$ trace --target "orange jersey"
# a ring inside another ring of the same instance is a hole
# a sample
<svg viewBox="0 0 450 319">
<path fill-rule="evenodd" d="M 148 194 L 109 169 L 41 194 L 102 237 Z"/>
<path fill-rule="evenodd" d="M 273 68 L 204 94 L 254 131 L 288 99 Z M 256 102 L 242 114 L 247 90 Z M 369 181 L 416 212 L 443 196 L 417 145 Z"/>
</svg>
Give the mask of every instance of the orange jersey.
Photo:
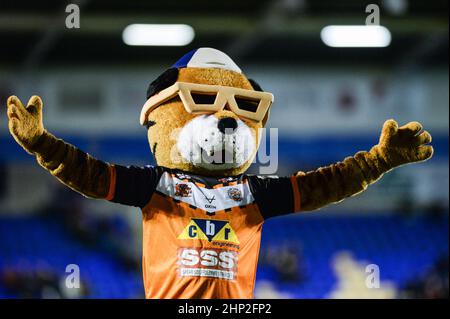
<svg viewBox="0 0 450 319">
<path fill-rule="evenodd" d="M 298 188 L 292 178 L 266 178 L 242 175 L 237 177 L 216 178 L 196 176 L 184 172 L 149 166 L 143 168 L 114 166 L 111 201 L 142 207 L 143 217 L 143 276 L 146 298 L 253 298 L 254 287 L 262 227 L 263 222 L 267 218 L 300 210 Z"/>
</svg>

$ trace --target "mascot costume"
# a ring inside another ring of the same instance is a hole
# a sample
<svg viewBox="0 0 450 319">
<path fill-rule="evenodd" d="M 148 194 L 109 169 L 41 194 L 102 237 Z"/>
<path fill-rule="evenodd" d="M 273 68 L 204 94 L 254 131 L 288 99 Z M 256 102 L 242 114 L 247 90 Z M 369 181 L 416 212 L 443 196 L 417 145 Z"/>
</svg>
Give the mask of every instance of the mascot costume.
<svg viewBox="0 0 450 319">
<path fill-rule="evenodd" d="M 261 129 L 265 126 L 274 95 L 263 91 L 256 82 L 246 77 L 238 66 L 223 52 L 210 48 L 199 48 L 188 53 L 149 85 L 146 102 L 140 115 L 140 124 L 147 127 L 148 140 L 157 165 L 140 167 L 116 165 L 99 160 L 56 137 L 44 129 L 42 118 L 42 100 L 37 96 L 32 96 L 25 107 L 16 96 L 11 96 L 7 102 L 10 131 L 16 141 L 29 153 L 35 156 L 38 163 L 64 184 L 85 196 L 138 207 L 142 210 L 143 228 L 143 279 L 146 298 L 252 298 L 263 222 L 268 218 L 301 211 L 312 211 L 361 192 L 391 169 L 409 163 L 424 161 L 432 157 L 431 135 L 416 121 L 400 127 L 394 120 L 385 121 L 378 143 L 368 151 L 361 151 L 341 162 L 309 172 L 297 172 L 287 177 L 266 177 L 244 174 L 256 155 L 260 140 Z"/>
</svg>

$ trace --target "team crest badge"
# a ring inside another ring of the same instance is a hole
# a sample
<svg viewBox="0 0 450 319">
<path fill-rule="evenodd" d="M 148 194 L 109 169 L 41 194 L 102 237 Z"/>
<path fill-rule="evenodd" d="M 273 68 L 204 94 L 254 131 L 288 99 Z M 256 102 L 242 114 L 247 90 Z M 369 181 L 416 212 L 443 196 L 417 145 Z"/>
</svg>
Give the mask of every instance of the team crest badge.
<svg viewBox="0 0 450 319">
<path fill-rule="evenodd" d="M 179 183 L 175 185 L 175 196 L 182 197 L 190 197 L 192 193 L 191 187 L 190 186 L 186 184 Z"/>
<path fill-rule="evenodd" d="M 228 196 L 233 200 L 238 202 L 242 200 L 242 194 L 240 190 L 236 188 L 230 188 L 228 191 Z"/>
</svg>

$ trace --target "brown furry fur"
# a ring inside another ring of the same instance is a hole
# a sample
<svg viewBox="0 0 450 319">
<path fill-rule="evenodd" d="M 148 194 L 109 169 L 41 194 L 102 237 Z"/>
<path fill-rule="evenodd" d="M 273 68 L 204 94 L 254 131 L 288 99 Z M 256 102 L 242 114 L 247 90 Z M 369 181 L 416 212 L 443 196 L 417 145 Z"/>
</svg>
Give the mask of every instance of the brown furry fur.
<svg viewBox="0 0 450 319">
<path fill-rule="evenodd" d="M 108 195 L 110 181 L 109 168 L 109 164 L 98 160 L 60 139 L 58 139 L 44 129 L 42 118 L 42 100 L 37 96 L 31 97 L 25 109 L 20 100 L 16 96 L 11 96 L 7 102 L 9 122 L 9 129 L 14 138 L 26 151 L 35 156 L 39 164 L 57 178 L 64 184 L 87 197 L 96 198 L 104 198 Z"/>
<path fill-rule="evenodd" d="M 426 144 L 431 142 L 431 136 L 426 130 L 419 134 L 423 127 L 417 122 L 411 122 L 399 128 L 395 120 L 389 120 L 384 123 L 379 143 L 368 152 L 359 152 L 341 162 L 306 173 L 300 171 L 295 175 L 299 188 L 301 199 L 301 209 L 307 211 L 318 209 L 328 204 L 340 201 L 350 196 L 356 195 L 364 190 L 371 184 L 378 180 L 383 174 L 396 167 L 409 163 L 424 161 L 432 157 L 433 151 L 432 146 Z"/>
</svg>

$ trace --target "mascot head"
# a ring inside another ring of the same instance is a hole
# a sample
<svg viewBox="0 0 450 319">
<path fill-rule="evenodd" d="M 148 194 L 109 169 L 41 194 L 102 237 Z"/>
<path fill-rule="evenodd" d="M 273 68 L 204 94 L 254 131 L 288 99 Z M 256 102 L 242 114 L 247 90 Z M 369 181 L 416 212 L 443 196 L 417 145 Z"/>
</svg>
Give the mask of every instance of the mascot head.
<svg viewBox="0 0 450 319">
<path fill-rule="evenodd" d="M 202 175 L 234 176 L 243 173 L 250 165 L 255 157 L 259 145 L 261 130 L 267 121 L 270 107 L 273 101 L 273 94 L 262 91 L 256 82 L 245 77 L 238 66 L 223 52 L 210 48 L 201 48 L 192 51 L 185 55 L 171 67 L 150 84 L 147 93 L 147 100 L 142 109 L 139 122 L 148 128 L 148 138 L 151 150 L 158 165 Z"/>
</svg>

